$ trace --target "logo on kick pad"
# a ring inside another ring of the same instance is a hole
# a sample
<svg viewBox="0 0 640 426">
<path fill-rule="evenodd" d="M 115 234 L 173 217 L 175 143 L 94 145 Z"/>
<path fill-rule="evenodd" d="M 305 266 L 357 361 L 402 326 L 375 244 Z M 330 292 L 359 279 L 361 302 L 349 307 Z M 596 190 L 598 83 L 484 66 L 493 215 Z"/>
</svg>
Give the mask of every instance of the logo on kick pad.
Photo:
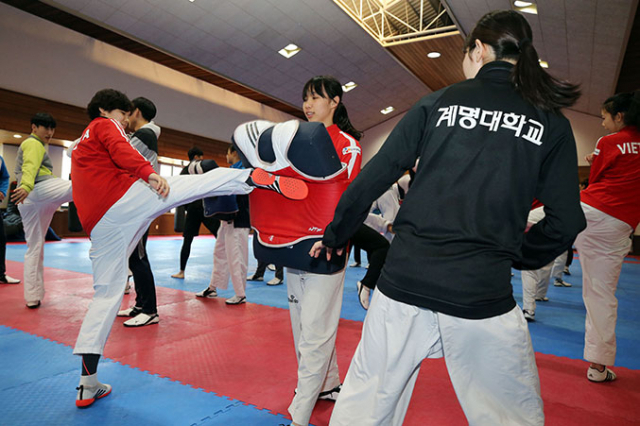
<svg viewBox="0 0 640 426">
<path fill-rule="evenodd" d="M 294 295 L 290 295 L 288 299 L 289 303 L 297 303 L 295 304 L 299 303 L 299 302 Z"/>
</svg>

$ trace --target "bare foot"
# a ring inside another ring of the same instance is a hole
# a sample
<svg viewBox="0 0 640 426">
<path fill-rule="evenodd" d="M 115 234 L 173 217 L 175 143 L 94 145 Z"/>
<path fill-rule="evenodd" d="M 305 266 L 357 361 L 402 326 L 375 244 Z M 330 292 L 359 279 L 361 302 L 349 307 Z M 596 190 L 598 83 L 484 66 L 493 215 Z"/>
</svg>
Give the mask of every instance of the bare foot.
<svg viewBox="0 0 640 426">
<path fill-rule="evenodd" d="M 172 278 L 184 279 L 185 278 L 184 271 L 181 271 L 175 274 L 171 275 Z"/>
</svg>

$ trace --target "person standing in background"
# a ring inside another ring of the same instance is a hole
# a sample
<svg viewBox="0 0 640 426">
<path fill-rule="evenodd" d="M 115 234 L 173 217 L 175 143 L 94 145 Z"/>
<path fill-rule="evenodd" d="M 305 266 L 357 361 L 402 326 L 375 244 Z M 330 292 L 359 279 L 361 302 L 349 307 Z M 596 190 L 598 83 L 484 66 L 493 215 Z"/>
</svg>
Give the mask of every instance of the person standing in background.
<svg viewBox="0 0 640 426">
<path fill-rule="evenodd" d="M 18 185 L 11 196 L 11 200 L 16 203 L 22 219 L 27 247 L 24 260 L 24 294 L 27 307 L 35 310 L 40 306 L 45 294 L 43 273 L 44 243 L 46 234 L 54 213 L 62 204 L 72 201 L 72 187 L 71 182 L 54 176 L 52 163 L 47 153 L 45 145 L 49 143 L 55 133 L 56 121 L 49 113 L 37 113 L 31 120 L 32 134 L 22 142 L 18 150 L 15 173 Z"/>
</svg>

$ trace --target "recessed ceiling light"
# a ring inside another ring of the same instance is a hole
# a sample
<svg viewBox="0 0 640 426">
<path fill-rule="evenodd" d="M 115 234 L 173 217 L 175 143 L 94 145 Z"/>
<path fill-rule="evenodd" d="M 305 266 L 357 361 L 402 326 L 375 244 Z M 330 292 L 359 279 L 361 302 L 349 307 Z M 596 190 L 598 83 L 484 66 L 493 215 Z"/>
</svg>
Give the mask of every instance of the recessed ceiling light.
<svg viewBox="0 0 640 426">
<path fill-rule="evenodd" d="M 521 12 L 525 13 L 536 14 L 538 13 L 536 4 L 533 2 L 529 2 L 516 0 L 513 3 L 515 10 Z"/>
<path fill-rule="evenodd" d="M 193 2 L 192 3 L 196 1 L 194 0 L 189 0 L 189 2 Z"/>
<path fill-rule="evenodd" d="M 438 58 L 442 55 L 438 52 L 431 52 L 426 55 L 430 58 Z"/>
<path fill-rule="evenodd" d="M 351 81 L 343 85 L 342 88 L 345 93 L 350 91 L 357 87 L 357 85 L 355 82 Z"/>
<path fill-rule="evenodd" d="M 542 68 L 549 68 L 549 66 L 548 62 L 540 60 L 539 59 L 539 63 Z"/>
<path fill-rule="evenodd" d="M 380 111 L 380 112 L 385 115 L 390 113 L 395 110 L 395 108 L 391 106 L 390 106 Z"/>
<path fill-rule="evenodd" d="M 298 45 L 293 44 L 289 44 L 282 49 L 277 52 L 288 59 L 295 55 L 296 54 L 302 49 L 297 46 Z"/>
<path fill-rule="evenodd" d="M 22 136 L 18 134 L 14 134 L 13 137 L 16 138 L 22 138 Z"/>
</svg>

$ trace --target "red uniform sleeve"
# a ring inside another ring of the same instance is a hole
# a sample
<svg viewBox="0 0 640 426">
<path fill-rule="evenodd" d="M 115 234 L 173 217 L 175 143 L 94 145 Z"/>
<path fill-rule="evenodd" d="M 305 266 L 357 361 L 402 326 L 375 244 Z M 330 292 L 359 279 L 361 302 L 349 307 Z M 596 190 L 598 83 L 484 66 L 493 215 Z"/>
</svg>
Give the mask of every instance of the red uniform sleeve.
<svg viewBox="0 0 640 426">
<path fill-rule="evenodd" d="M 347 165 L 348 173 L 348 179 L 351 183 L 359 173 L 361 169 L 362 157 L 361 148 L 357 140 L 350 137 L 345 137 L 343 143 L 342 147 L 339 153 L 340 161 Z"/>
<path fill-rule="evenodd" d="M 591 165 L 589 180 L 589 185 L 599 181 L 603 173 L 612 165 L 620 151 L 612 148 L 616 148 L 611 144 L 607 143 L 607 137 L 605 136 L 596 143 L 594 159 Z"/>
<path fill-rule="evenodd" d="M 125 132 L 119 124 L 115 121 L 111 120 L 105 120 L 105 124 L 96 128 L 99 133 L 98 138 L 103 144 L 114 162 L 118 167 L 147 182 L 151 174 L 156 172 L 149 162 L 130 144 Z"/>
</svg>

